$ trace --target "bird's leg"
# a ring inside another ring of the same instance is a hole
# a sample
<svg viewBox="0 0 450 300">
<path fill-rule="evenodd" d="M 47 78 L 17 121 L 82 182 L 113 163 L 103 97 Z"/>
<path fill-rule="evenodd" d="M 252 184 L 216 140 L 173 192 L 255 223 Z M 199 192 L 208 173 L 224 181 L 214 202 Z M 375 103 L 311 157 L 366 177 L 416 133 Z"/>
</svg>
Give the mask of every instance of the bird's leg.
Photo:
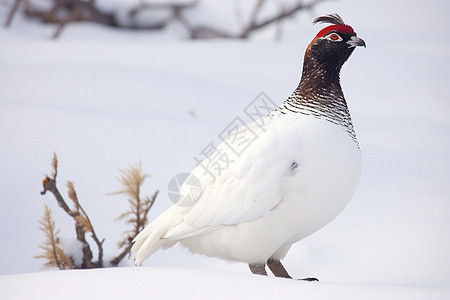
<svg viewBox="0 0 450 300">
<path fill-rule="evenodd" d="M 254 264 L 249 264 L 249 267 L 252 273 L 255 274 L 267 276 L 267 273 L 265 267 L 265 263 L 256 263 Z"/>
<path fill-rule="evenodd" d="M 288 273 L 282 264 L 279 260 L 275 260 L 270 258 L 269 260 L 268 258 L 267 264 L 270 269 L 272 272 L 276 277 L 288 278 L 292 279 L 292 278 Z"/>
<path fill-rule="evenodd" d="M 279 260 L 269 259 L 267 262 L 268 267 L 269 267 L 273 274 L 277 277 L 287 278 L 292 279 L 292 278 Z M 299 280 L 312 281 L 320 281 L 316 278 L 303 278 Z"/>
</svg>

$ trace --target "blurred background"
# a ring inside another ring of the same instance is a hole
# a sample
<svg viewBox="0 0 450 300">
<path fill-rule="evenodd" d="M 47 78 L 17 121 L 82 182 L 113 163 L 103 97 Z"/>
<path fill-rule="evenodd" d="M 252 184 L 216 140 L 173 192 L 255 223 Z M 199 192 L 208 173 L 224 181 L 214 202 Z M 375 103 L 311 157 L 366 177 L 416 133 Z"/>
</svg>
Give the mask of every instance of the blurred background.
<svg viewBox="0 0 450 300">
<path fill-rule="evenodd" d="M 38 229 L 44 203 L 50 207 L 63 244 L 70 248 L 76 238 L 73 221 L 59 206 L 51 194 L 41 195 L 43 178 L 53 170 L 50 163 L 54 151 L 59 157 L 58 185 L 63 196 L 67 195 L 66 180 L 73 181 L 80 202 L 89 215 L 98 236 L 104 240 L 105 262 L 120 254 L 117 244 L 128 225 L 114 220 L 128 209 L 127 197 L 109 194 L 121 189 L 118 171 L 141 160 L 143 172 L 149 174 L 141 189 L 142 195 L 152 196 L 156 190 L 160 191 L 148 216 L 149 222 L 171 205 L 167 191 L 168 182 L 178 174 L 190 171 L 196 164 L 195 158 L 209 143 L 219 141 L 218 135 L 237 117 L 247 120 L 243 109 L 263 92 L 275 103 L 281 104 L 296 87 L 300 79 L 303 54 L 308 44 L 323 26 L 310 24 L 316 16 L 337 12 L 366 41 L 367 49 L 357 49 L 343 68 L 341 79 L 363 153 L 364 169 L 359 188 L 346 210 L 327 227 L 293 247 L 286 259 L 286 265 L 295 277 L 319 277 L 322 281 L 339 282 L 390 283 L 423 285 L 449 284 L 450 272 L 450 158 L 450 84 L 450 43 L 448 38 L 450 2 L 443 0 L 417 1 L 398 0 L 360 1 L 355 0 L 311 1 L 279 0 L 209 0 L 187 1 L 101 0 L 0 0 L 0 121 L 0 275 L 39 271 L 45 261 L 33 258 L 41 253 L 39 246 L 45 241 L 44 233 Z M 155 253 L 143 266 L 166 266 L 184 268 L 206 268 L 248 273 L 247 265 L 193 255 L 180 247 Z M 132 266 L 132 260 L 127 255 L 119 266 Z M 95 244 L 90 240 L 95 255 Z"/>
</svg>

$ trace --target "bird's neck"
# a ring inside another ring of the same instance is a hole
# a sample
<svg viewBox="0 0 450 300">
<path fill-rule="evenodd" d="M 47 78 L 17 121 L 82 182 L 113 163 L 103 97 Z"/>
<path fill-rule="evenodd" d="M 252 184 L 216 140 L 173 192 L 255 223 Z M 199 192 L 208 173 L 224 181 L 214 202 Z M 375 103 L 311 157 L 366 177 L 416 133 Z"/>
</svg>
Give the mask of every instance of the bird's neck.
<svg viewBox="0 0 450 300">
<path fill-rule="evenodd" d="M 301 80 L 298 86 L 289 98 L 285 102 L 305 111 L 313 110 L 323 116 L 330 119 L 338 119 L 340 115 L 348 115 L 348 119 L 350 117 L 347 106 L 340 83 L 340 68 L 333 68 L 329 66 L 318 63 L 314 60 L 310 59 L 305 59 Z"/>
<path fill-rule="evenodd" d="M 320 96 L 334 95 L 333 99 L 340 101 L 345 101 L 340 82 L 340 71 L 341 67 L 339 64 L 321 63 L 314 59 L 307 56 L 304 62 L 301 80 L 297 88 L 299 94 L 300 94 L 306 98 L 320 98 Z"/>
<path fill-rule="evenodd" d="M 305 61 L 301 80 L 298 86 L 288 99 L 286 99 L 282 106 L 283 110 L 296 113 L 300 113 L 304 115 L 309 115 L 316 118 L 323 119 L 337 125 L 343 126 L 349 134 L 353 140 L 357 143 L 356 136 L 349 111 L 341 88 L 339 75 L 340 67 L 337 69 L 329 68 L 315 64 L 312 62 Z"/>
</svg>

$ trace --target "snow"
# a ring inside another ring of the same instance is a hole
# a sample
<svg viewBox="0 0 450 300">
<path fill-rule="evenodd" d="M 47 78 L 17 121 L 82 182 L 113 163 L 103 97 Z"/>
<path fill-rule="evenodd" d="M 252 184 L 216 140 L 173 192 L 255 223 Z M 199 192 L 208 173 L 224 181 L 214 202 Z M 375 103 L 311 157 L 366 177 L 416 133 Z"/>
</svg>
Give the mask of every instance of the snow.
<svg viewBox="0 0 450 300">
<path fill-rule="evenodd" d="M 60 272 L 35 273 L 5 276 L 0 276 L 2 287 L 0 291 L 0 298 L 9 300 L 22 299 L 50 300 L 63 298 L 68 300 L 77 299 L 177 299 L 181 298 L 188 299 L 335 299 L 410 299 L 445 299 L 449 292 L 442 288 L 420 288 L 412 286 L 404 286 L 400 287 L 385 285 L 316 283 L 264 277 L 230 272 L 222 272 L 211 270 L 191 270 L 176 268 L 119 268 L 121 269 L 83 270 L 75 270 Z"/>
<path fill-rule="evenodd" d="M 412 5 L 407 1 L 384 1 L 370 2 L 343 0 L 322 4 L 312 13 L 303 13 L 285 28 L 282 42 L 274 43 L 272 29 L 259 33 L 253 41 L 186 41 L 170 31 L 163 34 L 122 31 L 86 24 L 71 25 L 65 29 L 59 41 L 48 40 L 54 29 L 51 25 L 38 25 L 16 18 L 10 30 L 0 29 L 0 299 L 56 298 L 70 289 L 73 298 L 127 299 L 131 296 L 169 298 L 182 295 L 204 298 L 239 297 L 243 298 L 284 296 L 288 298 L 329 299 L 381 299 L 450 299 L 450 293 L 450 158 L 450 99 L 449 70 L 450 64 L 450 43 L 445 37 L 450 21 L 444 14 L 450 7 L 449 1 L 429 1 Z M 363 175 L 354 198 L 338 218 L 322 230 L 294 246 L 285 260 L 286 267 L 294 277 L 319 277 L 320 284 L 251 276 L 245 264 L 232 264 L 191 254 L 180 248 L 157 252 L 139 268 L 133 268 L 130 260 L 122 263 L 130 268 L 85 271 L 39 272 L 42 261 L 34 259 L 45 236 L 37 229 L 44 201 L 50 206 L 61 237 L 74 238 L 73 221 L 62 212 L 51 195 L 39 196 L 43 175 L 50 172 L 50 160 L 54 150 L 59 157 L 58 185 L 65 196 L 65 180 L 74 181 L 78 195 L 100 238 L 105 238 L 105 258 L 112 257 L 119 252 L 116 245 L 127 225 L 113 221 L 129 206 L 126 199 L 106 194 L 118 189 L 118 170 L 142 159 L 144 171 L 152 176 L 144 186 L 143 193 L 150 196 L 157 189 L 162 190 L 149 216 L 152 220 L 172 204 L 167 194 L 167 185 L 175 175 L 191 170 L 196 164 L 194 158 L 238 116 L 245 117 L 243 110 L 262 91 L 277 103 L 283 101 L 298 84 L 304 48 L 320 28 L 309 24 L 315 15 L 338 11 L 367 43 L 367 49 L 357 49 L 343 69 L 342 83 L 363 153 Z"/>
<path fill-rule="evenodd" d="M 60 237 L 59 240 L 60 243 L 59 246 L 65 254 L 73 259 L 74 265 L 80 266 L 82 264 L 83 254 L 83 243 L 82 243 L 75 238 L 68 238 Z"/>
</svg>

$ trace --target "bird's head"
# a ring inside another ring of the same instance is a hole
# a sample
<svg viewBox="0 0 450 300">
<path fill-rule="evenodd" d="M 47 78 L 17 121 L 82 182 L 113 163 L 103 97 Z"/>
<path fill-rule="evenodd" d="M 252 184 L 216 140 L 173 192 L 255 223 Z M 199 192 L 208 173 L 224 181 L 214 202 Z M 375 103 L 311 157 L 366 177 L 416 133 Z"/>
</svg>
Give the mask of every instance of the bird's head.
<svg viewBox="0 0 450 300">
<path fill-rule="evenodd" d="M 335 71 L 339 72 L 342 66 L 354 50 L 356 46 L 366 46 L 364 41 L 356 35 L 352 27 L 346 24 L 338 14 L 330 14 L 316 18 L 313 22 L 313 24 L 320 23 L 327 23 L 332 24 L 319 31 L 315 38 L 311 42 L 308 46 L 305 53 L 305 68 L 307 63 L 312 65 L 310 67 L 316 70 L 321 69 L 324 71 Z"/>
</svg>

